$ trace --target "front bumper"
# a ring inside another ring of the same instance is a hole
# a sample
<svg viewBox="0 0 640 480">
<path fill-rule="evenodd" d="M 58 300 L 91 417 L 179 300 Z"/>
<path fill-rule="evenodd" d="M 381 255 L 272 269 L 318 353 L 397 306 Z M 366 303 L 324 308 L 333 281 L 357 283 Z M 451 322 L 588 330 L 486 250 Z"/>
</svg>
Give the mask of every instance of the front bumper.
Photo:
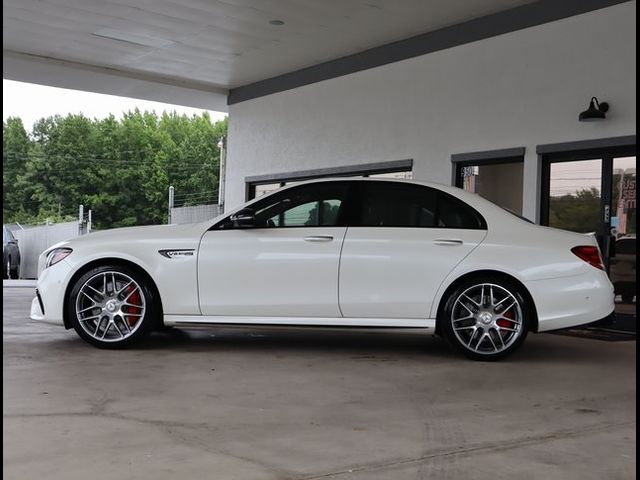
<svg viewBox="0 0 640 480">
<path fill-rule="evenodd" d="M 44 269 L 38 277 L 36 295 L 32 301 L 30 319 L 58 325 L 64 325 L 63 317 L 64 307 L 64 299 L 68 282 L 73 273 L 70 265 L 64 260 L 51 267 Z"/>
</svg>

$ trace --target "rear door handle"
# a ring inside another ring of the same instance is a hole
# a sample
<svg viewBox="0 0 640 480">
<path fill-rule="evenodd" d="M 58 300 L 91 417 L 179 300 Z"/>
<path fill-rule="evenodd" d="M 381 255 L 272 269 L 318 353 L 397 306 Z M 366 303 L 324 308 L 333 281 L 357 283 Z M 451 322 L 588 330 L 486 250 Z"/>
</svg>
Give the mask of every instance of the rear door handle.
<svg viewBox="0 0 640 480">
<path fill-rule="evenodd" d="M 333 240 L 333 236 L 325 235 L 319 235 L 317 236 L 310 236 L 304 237 L 304 240 L 308 242 L 329 242 Z"/>
<path fill-rule="evenodd" d="M 437 245 L 450 246 L 463 245 L 463 240 L 457 239 L 435 239 L 433 243 Z"/>
</svg>

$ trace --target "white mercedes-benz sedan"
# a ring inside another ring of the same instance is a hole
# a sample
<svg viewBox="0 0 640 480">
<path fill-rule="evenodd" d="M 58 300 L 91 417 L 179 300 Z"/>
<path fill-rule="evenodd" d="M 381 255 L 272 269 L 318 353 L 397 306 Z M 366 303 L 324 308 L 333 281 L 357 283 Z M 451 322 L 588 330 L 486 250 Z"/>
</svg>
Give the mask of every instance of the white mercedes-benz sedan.
<svg viewBox="0 0 640 480">
<path fill-rule="evenodd" d="M 74 328 L 83 339 L 97 347 L 123 347 L 139 340 L 152 331 L 166 326 L 212 325 L 283 325 L 320 327 L 417 329 L 441 335 L 454 347 L 472 359 L 493 360 L 506 356 L 522 344 L 529 331 L 540 332 L 590 323 L 610 315 L 614 309 L 614 295 L 595 237 L 535 225 L 477 196 L 454 187 L 401 180 L 343 178 L 311 181 L 286 187 L 252 201 L 234 211 L 205 223 L 116 229 L 87 235 L 53 246 L 41 255 L 36 295 L 31 306 L 31 318 Z"/>
</svg>

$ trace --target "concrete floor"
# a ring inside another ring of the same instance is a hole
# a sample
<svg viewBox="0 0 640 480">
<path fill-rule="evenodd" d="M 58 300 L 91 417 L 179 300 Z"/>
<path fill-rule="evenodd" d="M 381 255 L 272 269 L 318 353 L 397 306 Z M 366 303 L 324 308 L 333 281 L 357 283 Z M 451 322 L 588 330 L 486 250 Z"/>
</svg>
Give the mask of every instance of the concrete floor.
<svg viewBox="0 0 640 480">
<path fill-rule="evenodd" d="M 103 351 L 88 346 L 72 332 L 27 320 L 31 289 L 3 288 L 3 473 L 10 479 L 236 479 L 398 479 L 635 479 L 636 416 L 635 342 L 607 342 L 547 334 L 530 336 L 523 348 L 508 360 L 498 363 L 473 363 L 451 352 L 441 340 L 414 335 L 358 333 L 233 331 L 225 329 L 159 334 L 134 351 Z"/>
</svg>

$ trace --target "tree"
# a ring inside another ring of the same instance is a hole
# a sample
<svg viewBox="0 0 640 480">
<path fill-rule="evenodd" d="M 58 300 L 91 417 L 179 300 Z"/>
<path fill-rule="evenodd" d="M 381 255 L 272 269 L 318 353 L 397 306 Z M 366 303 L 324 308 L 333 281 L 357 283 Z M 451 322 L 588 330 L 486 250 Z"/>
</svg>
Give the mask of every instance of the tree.
<svg viewBox="0 0 640 480">
<path fill-rule="evenodd" d="M 62 219 L 76 214 L 79 203 L 92 209 L 95 225 L 100 228 L 161 223 L 166 222 L 168 186 L 174 185 L 180 202 L 186 204 L 217 200 L 219 155 L 218 141 L 227 132 L 227 120 L 212 123 L 208 114 L 188 116 L 165 112 L 160 118 L 153 112 L 127 112 L 120 120 L 112 116 L 99 120 L 92 120 L 80 115 L 57 116 L 38 120 L 29 136 L 19 119 L 8 119 L 3 128 L 4 203 L 3 212 L 4 221 L 38 222 L 48 218 Z"/>
<path fill-rule="evenodd" d="M 3 223 L 14 212 L 24 211 L 23 204 L 25 200 L 23 194 L 17 187 L 17 178 L 24 171 L 25 167 L 31 147 L 31 142 L 21 119 L 14 117 L 10 117 L 3 124 Z"/>
<path fill-rule="evenodd" d="M 593 188 L 588 189 L 584 189 L 573 194 L 567 194 L 562 196 L 550 197 L 549 210 L 549 225 L 573 231 L 586 233 L 599 231 L 600 227 L 600 193 L 597 188 Z"/>
</svg>

